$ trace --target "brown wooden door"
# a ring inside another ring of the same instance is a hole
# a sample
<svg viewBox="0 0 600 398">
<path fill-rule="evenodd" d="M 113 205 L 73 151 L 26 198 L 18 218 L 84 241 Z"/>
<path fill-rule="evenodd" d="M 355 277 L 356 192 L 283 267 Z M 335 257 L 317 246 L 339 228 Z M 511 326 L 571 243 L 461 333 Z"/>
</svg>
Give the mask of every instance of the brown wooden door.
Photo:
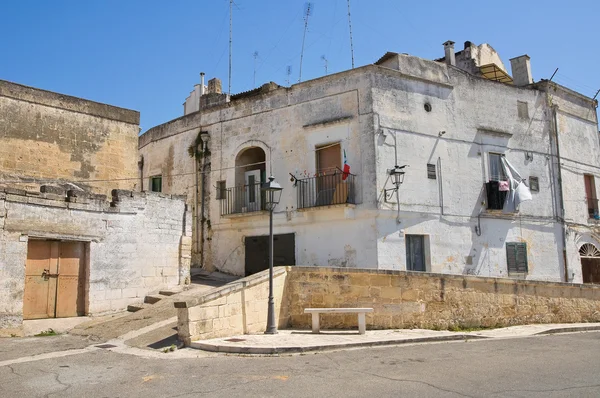
<svg viewBox="0 0 600 398">
<path fill-rule="evenodd" d="M 85 314 L 85 268 L 85 247 L 83 242 L 60 242 L 57 284 L 56 317 L 72 317 Z"/>
<path fill-rule="evenodd" d="M 582 272 L 583 279 L 583 283 L 589 283 L 600 284 L 600 258 L 581 258 Z"/>
<path fill-rule="evenodd" d="M 28 249 L 25 276 L 25 283 L 23 307 L 23 319 L 33 319 L 76 316 L 85 314 L 85 244 L 81 242 L 67 242 L 31 240 L 28 243 Z"/>
</svg>

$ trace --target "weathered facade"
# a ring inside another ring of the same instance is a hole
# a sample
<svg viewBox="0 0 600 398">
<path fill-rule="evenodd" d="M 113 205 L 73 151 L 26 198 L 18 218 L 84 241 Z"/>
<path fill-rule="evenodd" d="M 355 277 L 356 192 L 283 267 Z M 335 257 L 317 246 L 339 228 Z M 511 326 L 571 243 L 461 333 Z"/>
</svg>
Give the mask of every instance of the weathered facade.
<svg viewBox="0 0 600 398">
<path fill-rule="evenodd" d="M 31 319 L 72 317 L 126 310 L 129 304 L 140 304 L 147 294 L 189 282 L 189 271 L 191 255 L 191 225 L 184 198 L 163 194 L 136 192 L 130 189 L 139 189 L 137 142 L 139 113 L 45 91 L 0 81 L 0 335 L 19 335 L 23 333 L 23 321 Z"/>
<path fill-rule="evenodd" d="M 275 263 L 404 270 L 555 281 L 588 282 L 597 268 L 600 243 L 595 235 L 598 213 L 595 181 L 600 171 L 597 102 L 545 79 L 534 84 L 527 55 L 511 59 L 512 77 L 489 45 L 475 46 L 467 42 L 464 50 L 455 54 L 452 42 L 446 42 L 444 59 L 434 61 L 388 52 L 378 63 L 286 87 L 271 83 L 252 91 L 231 96 L 210 91 L 200 97 L 200 110 L 151 129 L 140 137 L 139 148 L 144 160 L 143 175 L 148 184 L 152 176 L 162 176 L 162 192 L 186 194 L 194 212 L 195 264 L 239 275 L 249 274 L 265 267 L 268 214 L 259 184 L 272 175 L 285 188 L 275 212 Z M 504 179 L 503 158 L 513 165 L 531 188 L 532 200 L 523 202 L 517 210 L 503 211 L 504 196 L 496 188 Z M 397 183 L 392 170 L 404 165 Z"/>
<path fill-rule="evenodd" d="M 139 112 L 108 105 L 0 80 L 0 187 L 17 186 L 22 189 L 39 190 L 39 186 L 53 182 L 74 189 L 106 195 L 110 197 L 111 189 L 139 190 L 138 181 L 137 137 L 139 132 Z"/>
<path fill-rule="evenodd" d="M 189 266 L 191 246 L 191 231 L 186 219 L 184 199 L 161 194 L 114 190 L 111 203 L 100 196 L 77 197 L 3 189 L 0 193 L 0 334 L 20 334 L 23 319 L 29 319 L 92 315 L 125 310 L 128 305 L 142 302 L 146 294 L 189 282 Z M 63 252 L 74 245 L 79 246 L 77 254 Z M 73 262 L 77 269 L 71 270 Z"/>
</svg>

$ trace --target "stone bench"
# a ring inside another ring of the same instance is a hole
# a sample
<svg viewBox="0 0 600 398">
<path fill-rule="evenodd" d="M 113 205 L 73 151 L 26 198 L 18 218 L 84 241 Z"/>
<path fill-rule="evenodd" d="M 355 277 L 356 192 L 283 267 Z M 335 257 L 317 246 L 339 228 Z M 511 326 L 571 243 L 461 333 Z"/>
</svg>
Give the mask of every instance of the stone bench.
<svg viewBox="0 0 600 398">
<path fill-rule="evenodd" d="M 358 313 L 358 324 L 359 334 L 365 334 L 366 328 L 366 320 L 365 315 L 368 311 L 368 313 L 373 312 L 373 308 L 305 308 L 304 313 L 312 313 L 312 333 L 319 333 L 320 329 L 319 320 L 319 315 L 322 313 L 332 314 L 345 313 Z"/>
</svg>

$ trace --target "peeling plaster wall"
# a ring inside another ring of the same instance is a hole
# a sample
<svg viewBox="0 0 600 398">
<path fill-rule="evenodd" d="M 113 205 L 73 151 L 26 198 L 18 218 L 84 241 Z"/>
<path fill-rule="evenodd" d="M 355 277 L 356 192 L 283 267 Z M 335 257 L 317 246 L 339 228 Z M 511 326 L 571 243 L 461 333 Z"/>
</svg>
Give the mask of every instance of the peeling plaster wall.
<svg viewBox="0 0 600 398">
<path fill-rule="evenodd" d="M 153 144 L 164 154 L 169 146 L 175 145 L 175 159 L 201 130 L 210 132 L 210 182 L 206 192 L 208 221 L 205 236 L 205 266 L 238 275 L 244 275 L 244 237 L 268 234 L 268 218 L 266 212 L 220 217 L 221 201 L 215 199 L 215 181 L 226 181 L 227 188 L 236 185 L 235 158 L 243 150 L 254 146 L 265 150 L 267 177 L 271 172 L 284 189 L 273 219 L 275 234 L 294 233 L 296 238 L 296 263 L 323 266 L 338 266 L 406 270 L 406 234 L 426 235 L 429 271 L 506 278 L 506 242 L 527 242 L 529 272 L 525 275 L 509 275 L 534 280 L 563 281 L 565 274 L 563 256 L 563 227 L 560 220 L 560 189 L 554 137 L 552 105 L 559 105 L 559 140 L 563 157 L 573 156 L 585 170 L 600 171 L 596 114 L 593 102 L 567 90 L 550 96 L 542 83 L 520 88 L 479 78 L 447 65 L 406 55 L 394 55 L 381 67 L 371 65 L 253 96 L 233 98 L 232 102 L 211 107 L 154 128 L 140 137 L 140 152 L 151 154 Z M 357 205 L 297 211 L 297 190 L 289 180 L 289 172 L 298 177 L 311 176 L 315 170 L 314 147 L 338 141 L 347 152 L 352 173 L 356 173 Z M 540 192 L 533 192 L 533 200 L 521 204 L 519 213 L 509 214 L 486 210 L 484 185 L 489 179 L 489 153 L 503 153 L 524 178 L 538 177 Z M 567 250 L 569 281 L 581 282 L 577 239 L 593 239 L 595 223 L 586 218 L 583 178 L 562 169 L 567 220 L 578 220 L 584 230 L 567 229 Z M 383 191 L 392 187 L 387 171 L 395 165 L 408 165 L 398 204 L 394 194 L 386 201 Z M 436 179 L 427 178 L 427 164 L 436 165 Z M 176 162 L 175 173 L 184 172 L 188 166 Z M 426 112 L 424 104 L 431 104 L 431 112 Z M 527 114 L 518 111 L 526 103 Z M 577 139 L 563 139 L 568 133 Z"/>
<path fill-rule="evenodd" d="M 173 173 L 179 174 L 193 168 L 193 160 L 187 154 L 187 147 L 193 143 L 199 131 L 207 131 L 210 135 L 209 147 L 211 172 L 207 179 L 206 198 L 205 267 L 243 276 L 245 256 L 244 237 L 268 234 L 268 218 L 265 213 L 248 214 L 241 216 L 221 217 L 221 201 L 215 198 L 215 181 L 225 181 L 228 188 L 236 185 L 235 159 L 240 152 L 251 147 L 260 147 L 265 153 L 267 177 L 271 173 L 285 189 L 274 215 L 275 233 L 295 233 L 296 262 L 353 267 L 376 267 L 375 236 L 375 224 L 368 210 L 375 204 L 374 183 L 374 166 L 369 160 L 374 158 L 372 139 L 374 121 L 370 111 L 369 71 L 373 67 L 367 66 L 339 76 L 333 75 L 285 88 L 274 89 L 265 94 L 234 100 L 227 104 L 205 109 L 151 129 L 140 137 L 140 153 L 144 158 L 144 176 L 164 166 L 166 149 L 174 146 L 175 159 Z M 352 173 L 357 174 L 355 184 L 357 205 L 297 211 L 297 190 L 290 181 L 289 172 L 300 178 L 313 176 L 316 168 L 315 146 L 339 142 L 346 152 Z M 176 178 L 171 193 L 185 194 L 191 177 Z M 188 189 L 188 200 L 193 200 Z M 195 265 L 200 260 L 196 255 Z"/>
<path fill-rule="evenodd" d="M 379 268 L 406 270 L 405 237 L 408 233 L 427 236 L 430 259 L 430 272 L 456 273 L 498 277 L 508 277 L 506 261 L 506 242 L 527 242 L 529 273 L 517 276 L 533 280 L 564 281 L 562 227 L 556 218 L 560 211 L 556 159 L 551 137 L 553 120 L 546 93 L 542 90 L 523 89 L 477 78 L 443 64 L 435 63 L 437 74 L 423 73 L 417 68 L 409 68 L 414 62 L 401 65 L 411 57 L 399 55 L 400 72 L 388 71 L 376 78 L 373 90 L 374 111 L 382 133 L 376 140 L 380 215 L 378 219 L 378 249 Z M 587 170 L 598 170 L 598 136 L 594 110 L 590 103 L 563 95 L 562 107 L 571 113 L 559 112 L 560 156 L 573 156 Z M 486 210 L 484 184 L 489 179 L 489 152 L 504 154 L 525 179 L 533 175 L 539 178 L 540 192 L 532 192 L 533 200 L 521 204 L 519 213 L 511 214 Z M 583 176 L 572 176 L 563 169 L 563 186 L 567 219 L 572 217 L 579 222 L 588 223 Z M 385 172 L 394 165 L 394 134 L 397 140 L 398 164 L 408 164 L 404 181 L 400 189 L 400 224 L 396 223 L 397 208 L 396 197 L 386 202 L 381 190 L 392 187 Z M 581 282 L 581 268 L 575 243 L 568 246 L 570 281 Z M 427 164 L 436 164 L 437 180 L 427 179 Z M 529 118 L 518 115 L 517 101 L 527 104 Z M 430 113 L 424 109 L 425 102 L 433 106 Z M 407 78 L 400 73 L 409 69 L 411 76 Z M 476 225 L 481 227 L 481 237 L 476 234 Z M 429 61 L 422 61 L 426 70 Z M 573 137 L 566 138 L 568 131 Z"/>
<path fill-rule="evenodd" d="M 6 189 L 0 191 L 0 334 L 19 334 L 22 321 L 23 298 L 28 239 L 53 239 L 82 241 L 87 243 L 89 252 L 89 292 L 87 313 L 92 315 L 125 310 L 128 305 L 142 302 L 145 295 L 189 281 L 191 241 L 190 215 L 186 211 L 183 199 L 161 194 L 145 194 L 119 190 L 114 190 L 112 204 L 96 197 L 70 202 L 56 195 Z"/>
<path fill-rule="evenodd" d="M 15 182 L 19 182 L 18 188 L 36 190 L 48 180 L 59 180 L 74 183 L 85 190 L 110 196 L 112 188 L 137 189 L 137 137 L 139 130 L 139 113 L 133 111 L 24 86 L 0 80 L 0 186 L 16 186 Z"/>
</svg>

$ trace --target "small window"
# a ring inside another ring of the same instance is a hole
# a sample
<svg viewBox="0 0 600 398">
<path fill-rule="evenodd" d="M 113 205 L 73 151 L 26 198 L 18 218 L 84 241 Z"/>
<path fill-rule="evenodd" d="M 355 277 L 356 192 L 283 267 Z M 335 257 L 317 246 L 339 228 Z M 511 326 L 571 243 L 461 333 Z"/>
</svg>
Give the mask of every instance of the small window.
<svg viewBox="0 0 600 398">
<path fill-rule="evenodd" d="M 427 270 L 428 255 L 427 250 L 427 241 L 425 235 L 406 235 L 406 269 L 410 271 L 417 271 L 426 272 Z"/>
<path fill-rule="evenodd" d="M 532 192 L 539 192 L 539 181 L 538 177 L 530 176 L 529 179 L 529 187 Z"/>
<path fill-rule="evenodd" d="M 517 101 L 517 103 L 518 117 L 521 119 L 529 119 L 528 110 L 528 103 L 526 102 L 521 101 Z"/>
<path fill-rule="evenodd" d="M 425 103 L 424 106 L 425 111 L 427 112 L 431 112 L 432 108 L 431 104 L 429 103 Z"/>
<path fill-rule="evenodd" d="M 489 181 L 506 181 L 507 177 L 504 170 L 501 159 L 503 155 L 496 153 L 488 153 L 489 161 Z"/>
<path fill-rule="evenodd" d="M 155 176 L 150 178 L 150 183 L 151 191 L 154 192 L 162 192 L 162 176 Z"/>
<path fill-rule="evenodd" d="M 427 164 L 427 175 L 428 179 L 436 179 L 436 165 L 434 164 Z"/>
<path fill-rule="evenodd" d="M 506 243 L 507 257 L 507 263 L 508 273 L 528 273 L 527 254 L 527 247 L 526 243 Z"/>
<path fill-rule="evenodd" d="M 584 177 L 585 190 L 586 196 L 586 200 L 588 211 L 588 215 L 590 218 L 594 218 L 598 216 L 598 200 L 596 194 L 595 179 L 593 175 L 585 174 Z"/>
<path fill-rule="evenodd" d="M 217 181 L 216 186 L 217 191 L 216 194 L 216 198 L 217 200 L 221 200 L 226 199 L 226 181 Z"/>
</svg>

